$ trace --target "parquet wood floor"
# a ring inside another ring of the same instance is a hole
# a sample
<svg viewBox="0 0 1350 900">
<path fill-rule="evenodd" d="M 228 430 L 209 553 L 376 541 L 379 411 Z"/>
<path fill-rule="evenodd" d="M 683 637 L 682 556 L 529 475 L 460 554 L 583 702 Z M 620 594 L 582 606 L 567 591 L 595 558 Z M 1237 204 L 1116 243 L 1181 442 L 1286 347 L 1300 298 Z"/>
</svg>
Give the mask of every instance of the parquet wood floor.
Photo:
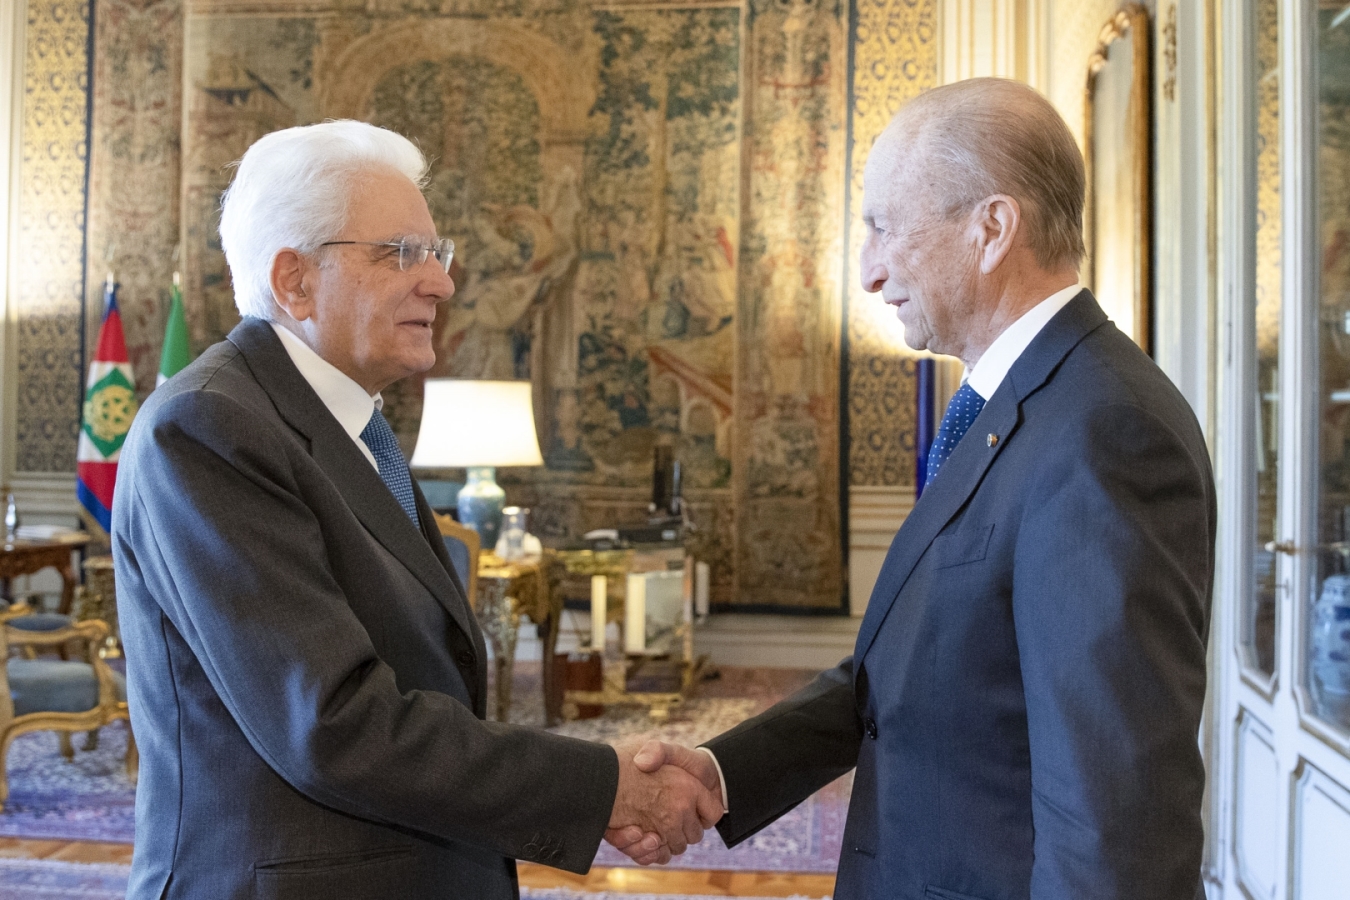
<svg viewBox="0 0 1350 900">
<path fill-rule="evenodd" d="M 587 892 L 620 891 L 656 894 L 698 894 L 732 897 L 789 897 L 795 895 L 817 898 L 832 894 L 835 878 L 827 875 L 663 869 L 594 868 L 585 877 L 546 867 L 522 863 L 519 867 L 521 885 L 537 888 L 560 887 Z M 132 846 L 127 844 L 0 838 L 0 858 L 39 858 L 85 863 L 131 863 Z"/>
</svg>

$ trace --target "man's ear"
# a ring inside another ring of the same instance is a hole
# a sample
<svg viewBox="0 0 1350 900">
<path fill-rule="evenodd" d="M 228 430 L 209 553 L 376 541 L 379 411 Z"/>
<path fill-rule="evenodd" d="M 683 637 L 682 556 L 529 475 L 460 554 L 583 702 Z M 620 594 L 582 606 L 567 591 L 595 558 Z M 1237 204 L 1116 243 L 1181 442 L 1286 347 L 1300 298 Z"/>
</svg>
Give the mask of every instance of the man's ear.
<svg viewBox="0 0 1350 900">
<path fill-rule="evenodd" d="M 980 256 L 980 267 L 982 274 L 988 275 L 995 271 L 1009 254 L 1020 232 L 1021 222 L 1020 204 L 1009 195 L 997 194 L 987 198 L 977 205 L 973 227 L 976 232 L 976 240 Z"/>
<path fill-rule="evenodd" d="M 278 306 L 297 322 L 310 318 L 314 311 L 313 293 L 306 290 L 306 285 L 309 262 L 300 254 L 292 248 L 283 248 L 273 257 L 270 275 L 270 283 L 274 298 Z"/>
</svg>

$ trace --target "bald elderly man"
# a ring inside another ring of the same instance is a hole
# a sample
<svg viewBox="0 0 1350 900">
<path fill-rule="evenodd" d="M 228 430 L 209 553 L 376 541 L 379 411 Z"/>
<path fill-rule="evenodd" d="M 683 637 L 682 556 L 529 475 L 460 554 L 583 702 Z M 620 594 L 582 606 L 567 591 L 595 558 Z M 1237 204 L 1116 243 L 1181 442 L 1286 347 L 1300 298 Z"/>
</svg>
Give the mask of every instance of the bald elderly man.
<svg viewBox="0 0 1350 900">
<path fill-rule="evenodd" d="M 794 696 L 693 751 L 653 742 L 638 754 L 639 766 L 678 762 L 724 793 L 729 811 L 717 827 L 730 847 L 748 838 L 833 779 L 857 767 L 834 896 L 838 900 L 1192 900 L 1203 897 L 1201 803 L 1205 775 L 1197 742 L 1205 688 L 1216 500 L 1206 446 L 1190 407 L 1149 358 L 1112 324 L 1079 280 L 1084 163 L 1067 127 L 1045 98 L 1018 82 L 978 79 L 931 90 L 903 108 L 874 146 L 865 170 L 863 285 L 896 309 L 910 347 L 959 357 L 968 375 L 944 416 L 929 464 L 927 488 L 891 545 L 850 658 Z"/>
</svg>

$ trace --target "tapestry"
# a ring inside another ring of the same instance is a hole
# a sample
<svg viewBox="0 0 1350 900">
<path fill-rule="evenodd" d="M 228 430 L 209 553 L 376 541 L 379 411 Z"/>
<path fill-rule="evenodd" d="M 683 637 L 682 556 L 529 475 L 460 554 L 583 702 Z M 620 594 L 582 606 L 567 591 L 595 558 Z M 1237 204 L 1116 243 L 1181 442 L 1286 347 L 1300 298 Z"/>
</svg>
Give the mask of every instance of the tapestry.
<svg viewBox="0 0 1350 900">
<path fill-rule="evenodd" d="M 839 606 L 844 594 L 839 493 L 839 361 L 847 95 L 847 9 L 839 2 L 756 0 L 749 5 L 745 171 L 746 221 L 738 308 L 735 415 L 737 466 L 734 471 L 737 536 L 734 570 L 738 596 L 752 603 L 794 608 Z"/>
<path fill-rule="evenodd" d="M 73 472 L 83 390 L 82 330 L 83 260 L 87 147 L 88 51 L 90 3 L 86 0 L 37 0 L 29 4 L 27 17 L 20 185 L 14 259 L 18 260 L 11 314 L 17 325 L 17 407 L 15 414 L 16 471 L 28 472 Z"/>
<path fill-rule="evenodd" d="M 96 19 L 86 283 L 72 280 L 76 329 L 50 342 L 43 359 L 69 358 L 71 409 L 79 405 L 79 296 L 92 309 L 105 270 L 116 271 L 139 394 L 152 389 L 173 272 L 180 271 L 193 354 L 225 336 L 238 320 L 217 231 L 220 195 L 245 148 L 267 131 L 334 117 L 362 118 L 408 134 L 432 161 L 428 201 L 440 233 L 456 239 L 455 292 L 435 321 L 436 376 L 529 379 L 545 466 L 498 473 L 511 501 L 532 507 L 531 529 L 551 538 L 645 519 L 655 447 L 670 444 L 681 463 L 696 555 L 712 564 L 713 605 L 840 611 L 844 594 L 841 496 L 847 484 L 905 484 L 912 476 L 912 366 L 876 328 L 877 300 L 857 287 L 857 208 L 865 153 L 896 107 L 933 81 L 936 72 L 933 0 L 858 3 L 815 0 L 370 0 L 358 5 L 327 0 L 107 0 Z M 409 453 L 421 418 L 422 378 L 410 378 L 386 391 L 386 415 Z M 69 430 L 69 449 L 40 468 L 73 469 L 75 417 L 31 406 L 30 429 Z M 49 406 L 60 397 L 58 378 L 45 371 L 32 375 L 32 393 Z M 841 402 L 848 403 L 848 470 L 844 470 Z M 50 452 L 21 431 L 22 453 Z M 21 313 L 21 329 L 49 325 Z"/>
<path fill-rule="evenodd" d="M 439 360 L 429 376 L 531 379 L 545 467 L 499 474 L 514 501 L 533 507 L 532 530 L 553 537 L 644 519 L 655 445 L 672 444 L 682 465 L 685 490 L 713 575 L 714 600 L 730 603 L 734 524 L 727 510 L 731 484 L 737 266 L 740 244 L 740 7 L 724 4 L 543 3 L 459 5 L 462 17 L 426 16 L 400 5 L 313 16 L 279 17 L 235 4 L 190 4 L 186 27 L 187 128 L 183 138 L 185 289 L 189 317 L 204 342 L 224 334 L 236 319 L 216 229 L 218 196 L 229 181 L 228 163 L 266 131 L 330 117 L 356 117 L 396 130 L 417 142 L 432 163 L 427 198 L 438 230 L 456 239 L 455 296 L 441 308 L 434 328 Z M 409 378 L 385 391 L 386 415 L 409 451 L 421 417 L 422 378 Z"/>
<path fill-rule="evenodd" d="M 182 60 L 182 0 L 100 0 L 96 8 L 91 109 L 92 114 L 85 303 L 90 349 L 103 312 L 103 282 L 110 270 L 120 285 L 118 297 L 138 399 L 142 401 L 156 385 L 159 356 L 169 309 L 172 273 L 179 268 L 179 178 Z"/>
</svg>

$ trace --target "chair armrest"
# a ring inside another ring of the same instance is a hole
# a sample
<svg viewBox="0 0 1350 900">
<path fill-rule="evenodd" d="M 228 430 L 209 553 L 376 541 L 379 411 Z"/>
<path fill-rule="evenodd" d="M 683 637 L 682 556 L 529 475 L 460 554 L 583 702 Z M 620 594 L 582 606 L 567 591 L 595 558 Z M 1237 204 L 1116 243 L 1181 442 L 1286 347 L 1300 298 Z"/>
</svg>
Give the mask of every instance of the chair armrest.
<svg viewBox="0 0 1350 900">
<path fill-rule="evenodd" d="M 74 640 L 80 640 L 88 644 L 92 655 L 97 657 L 97 650 L 109 633 L 109 626 L 101 620 L 90 619 L 49 631 L 32 631 L 16 628 L 7 624 L 4 626 L 5 640 L 9 647 L 44 647 L 59 646 Z"/>
<path fill-rule="evenodd" d="M 25 601 L 15 601 L 0 611 L 0 623 L 19 617 L 33 614 L 36 611 Z"/>
</svg>

